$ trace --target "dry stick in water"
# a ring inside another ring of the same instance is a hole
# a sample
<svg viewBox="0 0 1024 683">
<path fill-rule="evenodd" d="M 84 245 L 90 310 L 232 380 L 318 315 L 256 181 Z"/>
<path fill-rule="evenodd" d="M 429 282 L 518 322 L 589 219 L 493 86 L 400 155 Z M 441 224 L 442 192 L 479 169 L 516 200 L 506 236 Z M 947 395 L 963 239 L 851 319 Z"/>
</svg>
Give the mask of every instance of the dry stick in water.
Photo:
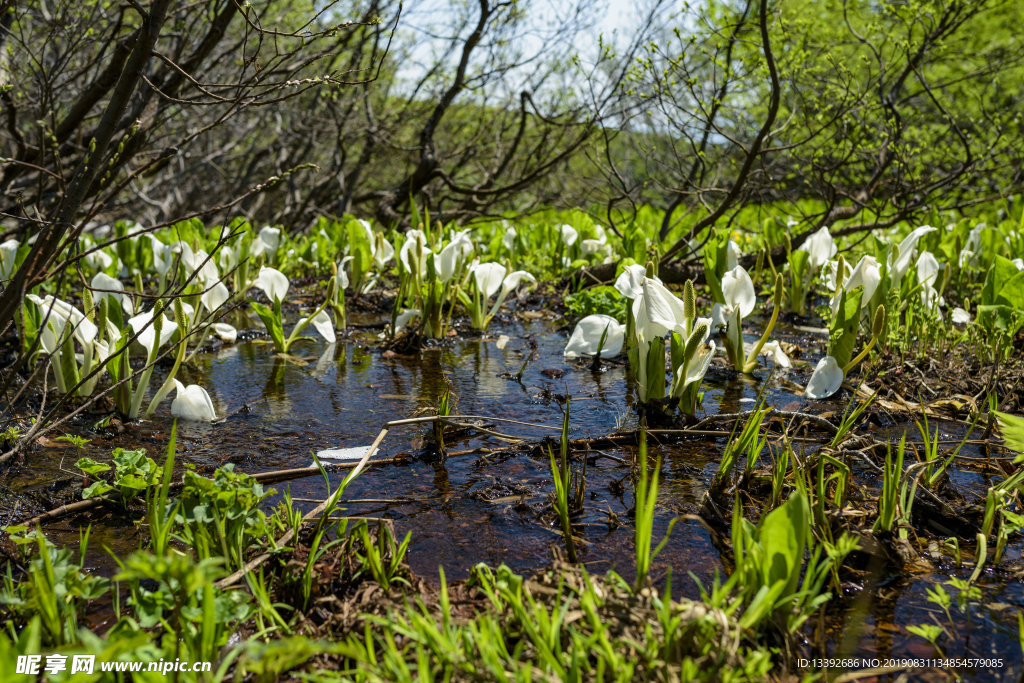
<svg viewBox="0 0 1024 683">
<path fill-rule="evenodd" d="M 786 418 L 797 418 L 804 419 L 813 424 L 834 434 L 838 432 L 838 428 L 827 420 L 819 416 L 800 412 L 786 411 L 771 408 L 762 416 L 766 419 L 775 416 Z M 719 414 L 707 417 L 692 428 L 697 429 L 704 425 L 722 421 L 745 418 L 750 416 L 755 411 L 748 411 L 739 413 L 723 414 Z"/>
</svg>

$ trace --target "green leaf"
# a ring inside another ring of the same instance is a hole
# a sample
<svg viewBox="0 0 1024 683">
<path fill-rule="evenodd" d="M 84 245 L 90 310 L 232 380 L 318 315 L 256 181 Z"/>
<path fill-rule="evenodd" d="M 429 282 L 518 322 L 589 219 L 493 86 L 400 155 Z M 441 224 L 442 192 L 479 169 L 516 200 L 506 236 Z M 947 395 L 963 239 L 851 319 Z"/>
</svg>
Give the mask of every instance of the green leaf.
<svg viewBox="0 0 1024 683">
<path fill-rule="evenodd" d="M 349 265 L 352 276 L 352 288 L 357 292 L 366 274 L 370 269 L 372 265 L 371 245 L 365 227 L 357 220 L 350 220 L 347 225 L 349 249 L 349 254 L 352 258 Z"/>
<path fill-rule="evenodd" d="M 778 581 L 783 584 L 778 597 L 784 597 L 794 593 L 799 579 L 803 558 L 807 531 L 810 527 L 810 512 L 806 495 L 798 490 L 793 493 L 787 502 L 767 515 L 761 523 L 759 529 L 759 542 L 764 553 L 762 560 L 761 572 L 764 585 L 771 586 L 774 594 Z"/>
<path fill-rule="evenodd" d="M 1004 285 L 1020 273 L 1014 264 L 1008 259 L 997 255 L 987 274 L 982 292 L 982 305 L 994 305 L 998 303 L 997 299 Z"/>
<path fill-rule="evenodd" d="M 996 411 L 996 415 L 999 421 L 1001 431 L 1007 446 L 1021 454 L 1014 461 L 1015 464 L 1024 461 L 1024 417 L 1021 417 Z"/>
<path fill-rule="evenodd" d="M 88 457 L 84 457 L 77 461 L 75 465 L 77 468 L 91 475 L 95 475 L 101 472 L 109 471 L 111 468 L 109 464 L 104 463 L 100 463 Z"/>
<path fill-rule="evenodd" d="M 113 487 L 103 480 L 99 480 L 83 490 L 82 495 L 84 500 L 93 497 L 100 496 L 114 489 Z"/>
<path fill-rule="evenodd" d="M 936 625 L 930 624 L 923 624 L 915 626 L 907 626 L 907 631 L 926 639 L 930 642 L 934 643 L 942 633 L 942 629 Z"/>
<path fill-rule="evenodd" d="M 263 322 L 275 345 L 275 349 L 279 352 L 283 352 L 285 343 L 284 339 L 283 328 L 280 320 L 271 309 L 264 305 L 257 302 L 250 302 L 252 307 L 257 313 Z"/>
<path fill-rule="evenodd" d="M 840 368 L 844 368 L 851 360 L 856 342 L 859 323 L 861 315 L 861 301 L 864 289 L 862 285 L 850 291 L 843 290 L 838 309 L 833 319 L 830 329 L 830 355 L 834 357 Z"/>
<path fill-rule="evenodd" d="M 790 253 L 789 260 L 792 275 L 795 280 L 802 280 L 806 269 L 809 257 L 809 253 L 801 249 L 795 249 Z"/>
<path fill-rule="evenodd" d="M 1024 271 L 1020 271 L 1003 284 L 997 294 L 996 303 L 1011 307 L 1012 308 L 1018 310 L 1024 309 Z"/>
</svg>

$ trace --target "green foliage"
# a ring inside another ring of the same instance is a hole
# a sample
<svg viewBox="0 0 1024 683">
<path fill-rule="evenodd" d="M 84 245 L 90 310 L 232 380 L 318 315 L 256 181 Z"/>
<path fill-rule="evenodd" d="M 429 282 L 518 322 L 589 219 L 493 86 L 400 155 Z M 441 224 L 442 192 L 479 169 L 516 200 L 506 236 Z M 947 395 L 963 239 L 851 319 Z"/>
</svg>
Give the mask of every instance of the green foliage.
<svg viewBox="0 0 1024 683">
<path fill-rule="evenodd" d="M 234 464 L 228 463 L 217 470 L 211 480 L 187 470 L 183 478 L 184 485 L 175 519 L 180 528 L 181 540 L 193 548 L 205 538 L 211 547 L 217 548 L 224 559 L 234 568 L 239 568 L 244 564 L 247 548 L 267 533 L 266 516 L 258 507 L 266 497 L 275 494 L 274 488 L 265 490 L 262 484 L 246 474 L 234 472 Z"/>
<path fill-rule="evenodd" d="M 852 358 L 861 316 L 861 301 L 864 290 L 863 286 L 859 286 L 850 291 L 842 290 L 838 308 L 832 320 L 829 331 L 829 354 L 835 358 L 837 365 L 841 368 L 845 368 Z"/>
<path fill-rule="evenodd" d="M 130 451 L 119 448 L 112 452 L 115 473 L 112 486 L 103 479 L 98 479 L 83 490 L 83 499 L 103 495 L 108 492 L 116 490 L 125 506 L 140 493 L 155 483 L 155 477 L 160 470 L 152 459 L 147 457 L 145 449 Z M 76 466 L 88 475 L 95 476 L 111 469 L 110 464 L 100 463 L 90 458 L 83 458 L 76 462 Z"/>
<path fill-rule="evenodd" d="M 624 297 L 612 286 L 601 285 L 585 289 L 565 297 L 565 303 L 568 313 L 573 316 L 581 318 L 593 314 L 603 314 L 614 318 L 621 323 L 626 320 L 627 308 L 630 302 Z"/>
</svg>

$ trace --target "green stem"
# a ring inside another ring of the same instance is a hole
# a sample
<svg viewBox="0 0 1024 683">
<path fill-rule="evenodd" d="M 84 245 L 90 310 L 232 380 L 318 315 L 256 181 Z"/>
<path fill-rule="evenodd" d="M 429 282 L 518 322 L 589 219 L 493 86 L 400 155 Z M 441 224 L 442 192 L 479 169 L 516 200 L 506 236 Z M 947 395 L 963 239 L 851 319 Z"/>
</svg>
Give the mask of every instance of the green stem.
<svg viewBox="0 0 1024 683">
<path fill-rule="evenodd" d="M 877 336 L 873 336 L 863 350 L 843 368 L 844 376 L 862 360 L 868 354 L 875 344 L 878 338 Z"/>
<path fill-rule="evenodd" d="M 747 357 L 743 369 L 743 373 L 750 374 L 757 365 L 756 360 L 768 339 L 777 321 L 779 313 L 780 306 L 776 305 L 769 323 L 758 343 Z"/>
<path fill-rule="evenodd" d="M 287 354 L 290 348 L 291 344 L 295 342 L 300 333 L 304 330 L 311 320 L 322 312 L 328 303 L 326 299 L 325 300 L 316 311 L 301 322 L 296 324 L 284 345 L 283 353 Z"/>
</svg>

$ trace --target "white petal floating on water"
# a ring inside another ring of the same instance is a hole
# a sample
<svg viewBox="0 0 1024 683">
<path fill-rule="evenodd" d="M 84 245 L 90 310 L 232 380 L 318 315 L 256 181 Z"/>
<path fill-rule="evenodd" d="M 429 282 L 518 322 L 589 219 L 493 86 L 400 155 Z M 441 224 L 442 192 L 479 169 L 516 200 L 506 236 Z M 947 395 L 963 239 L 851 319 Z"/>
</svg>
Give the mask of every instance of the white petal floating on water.
<svg viewBox="0 0 1024 683">
<path fill-rule="evenodd" d="M 811 377 L 805 390 L 805 397 L 813 399 L 823 399 L 833 395 L 840 389 L 845 376 L 834 357 L 826 356 L 820 360 Z"/>
<path fill-rule="evenodd" d="M 186 387 L 175 378 L 176 396 L 171 405 L 172 416 L 187 420 L 202 421 L 211 421 L 216 419 L 216 413 L 209 395 L 206 390 L 198 385 L 190 385 Z"/>
<path fill-rule="evenodd" d="M 595 314 L 582 319 L 577 323 L 564 351 L 565 359 L 572 360 L 581 356 L 592 356 L 597 353 L 602 334 L 607 330 L 607 334 L 601 352 L 601 357 L 608 358 L 616 356 L 621 352 L 624 341 L 625 326 L 620 324 L 613 318 L 607 315 Z"/>
<path fill-rule="evenodd" d="M 506 346 L 510 339 L 510 337 L 506 335 L 500 335 L 497 340 L 496 346 L 499 350 L 503 350 Z"/>
<path fill-rule="evenodd" d="M 370 447 L 369 445 L 341 449 L 330 449 L 322 450 L 317 453 L 317 457 L 321 459 L 340 460 L 361 460 L 365 455 Z M 379 452 L 379 448 L 373 450 L 371 457 Z"/>
</svg>

